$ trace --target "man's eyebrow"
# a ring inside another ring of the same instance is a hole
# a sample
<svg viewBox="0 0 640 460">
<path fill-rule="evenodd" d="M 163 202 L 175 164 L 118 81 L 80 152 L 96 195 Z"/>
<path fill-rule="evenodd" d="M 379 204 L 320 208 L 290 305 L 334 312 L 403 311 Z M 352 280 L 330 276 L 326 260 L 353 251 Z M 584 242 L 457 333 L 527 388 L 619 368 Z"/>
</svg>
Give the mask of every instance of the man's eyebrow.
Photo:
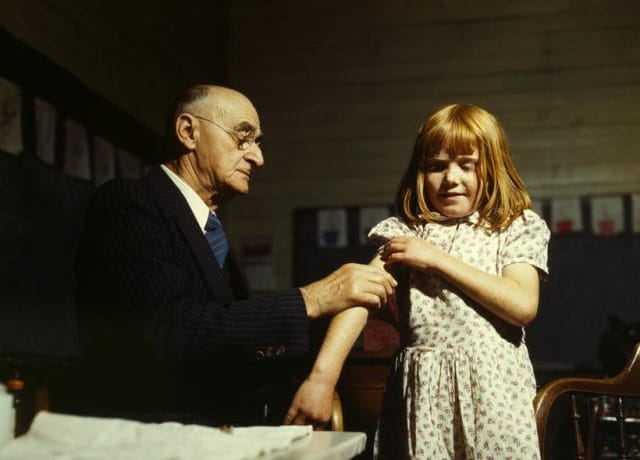
<svg viewBox="0 0 640 460">
<path fill-rule="evenodd" d="M 234 130 L 242 132 L 254 132 L 256 131 L 256 127 L 252 124 L 251 123 L 246 121 L 243 121 L 234 126 Z"/>
</svg>

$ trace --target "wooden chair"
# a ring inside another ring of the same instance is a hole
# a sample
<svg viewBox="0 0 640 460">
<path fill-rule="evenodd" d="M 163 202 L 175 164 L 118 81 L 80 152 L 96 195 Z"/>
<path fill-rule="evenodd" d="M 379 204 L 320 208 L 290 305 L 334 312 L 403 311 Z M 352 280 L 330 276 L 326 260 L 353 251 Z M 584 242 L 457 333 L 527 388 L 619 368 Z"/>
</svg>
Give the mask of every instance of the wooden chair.
<svg viewBox="0 0 640 460">
<path fill-rule="evenodd" d="M 332 413 L 330 423 L 330 431 L 337 431 L 341 432 L 344 431 L 343 411 L 341 401 L 338 392 L 334 390 L 334 396 L 332 408 Z"/>
<path fill-rule="evenodd" d="M 629 410 L 637 408 L 640 412 L 640 406 L 629 406 L 629 398 L 640 398 L 640 343 L 636 344 L 629 361 L 621 372 L 613 378 L 602 379 L 588 378 L 562 378 L 548 383 L 537 394 L 534 400 L 534 407 L 542 457 L 545 460 L 556 458 L 571 458 L 586 459 L 601 458 L 602 453 L 596 452 L 600 440 L 606 435 L 611 440 L 616 438 L 616 446 L 609 446 L 609 458 L 629 459 L 629 437 L 630 425 L 640 429 L 640 414 L 629 417 Z"/>
</svg>

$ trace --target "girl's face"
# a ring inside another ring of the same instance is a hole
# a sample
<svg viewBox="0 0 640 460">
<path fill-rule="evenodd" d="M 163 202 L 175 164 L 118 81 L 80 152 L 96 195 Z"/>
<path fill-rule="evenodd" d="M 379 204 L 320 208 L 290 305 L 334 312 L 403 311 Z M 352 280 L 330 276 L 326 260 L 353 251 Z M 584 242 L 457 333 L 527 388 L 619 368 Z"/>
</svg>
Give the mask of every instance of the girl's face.
<svg viewBox="0 0 640 460">
<path fill-rule="evenodd" d="M 480 184 L 476 170 L 479 159 L 479 155 L 477 149 L 468 155 L 451 156 L 447 151 L 443 149 L 435 155 L 427 160 L 425 177 L 427 197 L 430 203 L 434 207 L 442 214 L 448 217 L 455 218 L 465 217 L 471 214 L 478 208 Z"/>
</svg>

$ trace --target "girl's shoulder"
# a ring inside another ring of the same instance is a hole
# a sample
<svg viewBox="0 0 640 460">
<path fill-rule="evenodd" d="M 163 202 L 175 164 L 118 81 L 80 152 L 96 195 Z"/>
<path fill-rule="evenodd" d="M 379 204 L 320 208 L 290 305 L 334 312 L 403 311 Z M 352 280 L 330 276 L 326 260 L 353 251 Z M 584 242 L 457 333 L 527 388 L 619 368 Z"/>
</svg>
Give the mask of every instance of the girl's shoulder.
<svg viewBox="0 0 640 460">
<path fill-rule="evenodd" d="M 419 234 L 419 228 L 397 217 L 390 217 L 383 220 L 378 223 L 369 231 L 368 236 L 373 243 L 377 245 L 381 245 L 394 238 L 400 236 L 415 236 Z"/>
<path fill-rule="evenodd" d="M 550 235 L 550 231 L 545 220 L 534 211 L 530 209 L 525 209 L 521 215 L 512 222 L 506 230 L 506 234 L 538 234 L 547 237 Z"/>
</svg>

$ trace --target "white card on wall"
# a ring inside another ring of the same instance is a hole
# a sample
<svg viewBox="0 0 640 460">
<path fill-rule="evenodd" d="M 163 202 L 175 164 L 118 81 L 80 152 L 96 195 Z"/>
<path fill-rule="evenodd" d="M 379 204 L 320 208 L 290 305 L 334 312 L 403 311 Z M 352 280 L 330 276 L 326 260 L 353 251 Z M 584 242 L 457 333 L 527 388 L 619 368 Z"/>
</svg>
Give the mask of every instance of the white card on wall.
<svg viewBox="0 0 640 460">
<path fill-rule="evenodd" d="M 605 196 L 601 197 L 591 197 L 592 230 L 594 234 L 602 236 L 610 236 L 624 231 L 624 218 L 623 201 L 621 196 Z"/>
<path fill-rule="evenodd" d="M 273 246 L 272 237 L 267 235 L 248 235 L 243 238 L 242 251 L 243 266 L 249 285 L 253 291 L 273 291 L 276 287 L 276 272 L 273 251 Z"/>
<path fill-rule="evenodd" d="M 89 180 L 91 177 L 88 139 L 85 127 L 79 123 L 71 119 L 65 120 L 65 143 L 63 172 L 67 175 L 82 179 Z"/>
<path fill-rule="evenodd" d="M 582 217 L 580 199 L 577 197 L 573 198 L 555 198 L 551 200 L 551 211 L 552 231 L 559 234 L 581 231 L 582 229 Z"/>
<path fill-rule="evenodd" d="M 7 80 L 0 78 L 0 151 L 12 154 L 18 154 L 23 151 L 21 118 L 22 98 L 21 91 L 18 86 Z"/>
<path fill-rule="evenodd" d="M 341 208 L 335 208 L 333 209 L 324 209 L 318 211 L 318 243 L 319 247 L 347 247 L 347 214 L 345 209 Z"/>
<path fill-rule="evenodd" d="M 35 107 L 36 139 L 36 152 L 38 157 L 47 164 L 55 164 L 55 149 L 56 127 L 56 107 L 44 100 L 36 98 L 34 103 Z"/>
</svg>

